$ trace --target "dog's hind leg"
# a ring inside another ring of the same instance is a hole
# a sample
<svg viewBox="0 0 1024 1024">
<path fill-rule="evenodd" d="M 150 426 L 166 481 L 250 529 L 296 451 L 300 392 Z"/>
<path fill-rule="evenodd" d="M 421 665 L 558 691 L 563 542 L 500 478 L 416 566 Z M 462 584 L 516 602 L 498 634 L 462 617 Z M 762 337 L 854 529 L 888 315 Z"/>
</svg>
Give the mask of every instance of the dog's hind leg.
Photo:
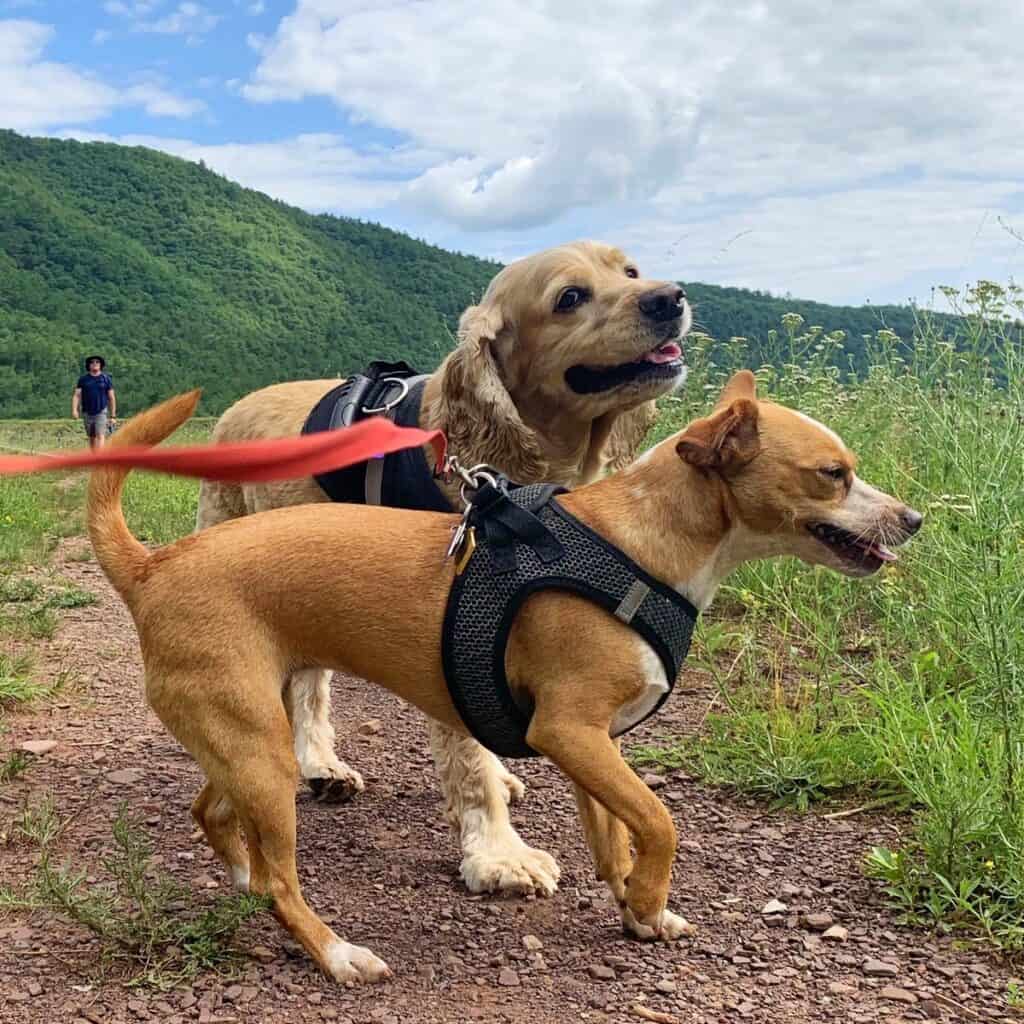
<svg viewBox="0 0 1024 1024">
<path fill-rule="evenodd" d="M 237 888 L 243 891 L 249 891 L 250 867 L 249 856 L 241 837 L 240 824 L 230 801 L 207 781 L 192 805 L 192 815 L 203 831 L 209 844 L 228 869 Z"/>
<path fill-rule="evenodd" d="M 221 802 L 226 802 L 243 826 L 249 850 L 249 891 L 273 898 L 275 916 L 326 972 L 339 982 L 367 982 L 383 980 L 391 974 L 386 964 L 367 949 L 350 944 L 334 933 L 311 909 L 302 897 L 295 861 L 296 843 L 295 764 L 287 715 L 276 684 L 260 687 L 252 681 L 268 676 L 266 665 L 244 664 L 241 656 L 232 667 L 242 675 L 228 679 L 221 677 L 217 688 L 198 685 L 194 677 L 185 683 L 164 682 L 147 688 L 155 710 L 193 755 L 210 780 L 195 803 L 212 844 L 231 842 L 227 837 L 232 817 Z M 224 694 L 248 692 L 245 705 L 232 707 L 227 718 L 221 702 Z M 203 694 L 192 700 L 181 700 L 181 694 Z"/>
<path fill-rule="evenodd" d="M 289 716 L 292 724 L 295 756 L 302 776 L 307 782 L 315 798 L 328 803 L 346 803 L 364 789 L 364 782 L 360 774 L 337 757 L 334 750 L 335 731 L 330 720 L 330 692 L 331 672 L 318 669 L 304 669 L 293 672 L 288 685 Z"/>
<path fill-rule="evenodd" d="M 254 756 L 252 764 L 235 766 L 236 778 L 244 783 L 235 790 L 233 797 L 240 810 L 250 848 L 256 851 L 252 860 L 251 891 L 273 897 L 275 916 L 329 976 L 342 983 L 377 982 L 390 977 L 391 973 L 386 963 L 366 948 L 347 942 L 334 933 L 310 908 L 302 896 L 295 863 L 296 840 L 295 836 L 296 818 L 293 771 L 279 761 L 269 772 L 261 754 Z M 291 762 L 291 750 L 286 751 Z"/>
<path fill-rule="evenodd" d="M 446 803 L 446 817 L 459 834 L 463 857 L 459 871 L 471 892 L 500 891 L 554 893 L 560 873 L 557 863 L 547 852 L 529 847 L 512 828 L 508 813 L 508 789 L 499 774 L 500 762 L 474 740 L 435 722 L 431 722 L 431 744 Z"/>
</svg>

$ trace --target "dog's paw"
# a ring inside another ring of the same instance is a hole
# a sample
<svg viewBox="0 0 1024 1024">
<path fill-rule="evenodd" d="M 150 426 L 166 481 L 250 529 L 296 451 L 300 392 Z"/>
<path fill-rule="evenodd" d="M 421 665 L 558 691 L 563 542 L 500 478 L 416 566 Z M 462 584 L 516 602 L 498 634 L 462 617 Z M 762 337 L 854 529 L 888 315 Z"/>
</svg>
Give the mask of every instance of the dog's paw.
<svg viewBox="0 0 1024 1024">
<path fill-rule="evenodd" d="M 364 790 L 365 784 L 360 773 L 343 762 L 337 761 L 332 765 L 320 765 L 306 779 L 314 798 L 318 801 L 330 804 L 347 803 Z"/>
<path fill-rule="evenodd" d="M 337 939 L 326 949 L 325 956 L 328 972 L 339 983 L 350 984 L 374 983 L 389 979 L 393 974 L 387 964 L 368 949 Z"/>
<path fill-rule="evenodd" d="M 661 912 L 655 920 L 648 923 L 637 919 L 628 905 L 621 908 L 623 929 L 634 937 L 649 941 L 653 940 L 674 941 L 680 938 L 694 936 L 697 932 L 697 927 L 682 917 L 666 909 Z"/>
<path fill-rule="evenodd" d="M 477 850 L 464 856 L 460 869 L 461 876 L 472 893 L 498 892 L 529 893 L 534 892 L 546 896 L 554 895 L 560 876 L 560 869 L 554 858 L 544 851 L 529 847 L 516 836 L 514 840 Z"/>
</svg>

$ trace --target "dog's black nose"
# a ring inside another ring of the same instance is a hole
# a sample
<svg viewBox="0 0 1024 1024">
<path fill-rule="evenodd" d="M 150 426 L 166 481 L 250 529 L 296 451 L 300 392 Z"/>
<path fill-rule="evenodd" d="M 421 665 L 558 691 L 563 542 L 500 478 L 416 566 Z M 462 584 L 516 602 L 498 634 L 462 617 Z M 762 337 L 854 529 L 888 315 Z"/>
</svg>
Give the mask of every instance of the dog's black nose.
<svg viewBox="0 0 1024 1024">
<path fill-rule="evenodd" d="M 923 522 L 923 515 L 912 508 L 905 507 L 900 514 L 901 524 L 909 535 L 915 534 L 920 528 Z"/>
<path fill-rule="evenodd" d="M 684 308 L 685 293 L 682 288 L 674 284 L 669 284 L 644 293 L 638 297 L 638 302 L 641 312 L 651 319 L 660 322 L 678 318 L 683 314 Z"/>
</svg>

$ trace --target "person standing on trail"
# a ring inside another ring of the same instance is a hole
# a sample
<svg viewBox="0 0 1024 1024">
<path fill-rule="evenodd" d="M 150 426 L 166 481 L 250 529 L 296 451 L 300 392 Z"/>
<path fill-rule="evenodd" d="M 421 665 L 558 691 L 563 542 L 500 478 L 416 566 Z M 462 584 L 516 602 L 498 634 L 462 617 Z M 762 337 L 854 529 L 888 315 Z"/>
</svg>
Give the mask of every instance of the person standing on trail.
<svg viewBox="0 0 1024 1024">
<path fill-rule="evenodd" d="M 108 431 L 108 425 L 116 424 L 116 398 L 111 377 L 105 371 L 105 358 L 94 355 L 85 360 L 86 373 L 79 377 L 72 398 L 72 416 L 76 419 L 83 415 L 85 429 L 91 448 L 96 449 L 103 447 Z"/>
</svg>

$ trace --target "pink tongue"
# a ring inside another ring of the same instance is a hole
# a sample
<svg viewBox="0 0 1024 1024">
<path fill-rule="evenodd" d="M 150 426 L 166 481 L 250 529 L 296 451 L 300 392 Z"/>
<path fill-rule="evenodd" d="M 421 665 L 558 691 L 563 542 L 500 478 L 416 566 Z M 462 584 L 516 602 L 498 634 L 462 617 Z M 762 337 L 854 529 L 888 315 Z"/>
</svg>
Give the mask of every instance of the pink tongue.
<svg viewBox="0 0 1024 1024">
<path fill-rule="evenodd" d="M 898 560 L 898 556 L 883 546 L 872 543 L 868 547 L 868 552 L 884 562 L 893 562 Z"/>
<path fill-rule="evenodd" d="M 646 361 L 657 364 L 661 364 L 673 361 L 679 358 L 682 354 L 682 350 L 679 344 L 675 342 L 669 342 L 645 354 L 642 361 Z"/>
</svg>

